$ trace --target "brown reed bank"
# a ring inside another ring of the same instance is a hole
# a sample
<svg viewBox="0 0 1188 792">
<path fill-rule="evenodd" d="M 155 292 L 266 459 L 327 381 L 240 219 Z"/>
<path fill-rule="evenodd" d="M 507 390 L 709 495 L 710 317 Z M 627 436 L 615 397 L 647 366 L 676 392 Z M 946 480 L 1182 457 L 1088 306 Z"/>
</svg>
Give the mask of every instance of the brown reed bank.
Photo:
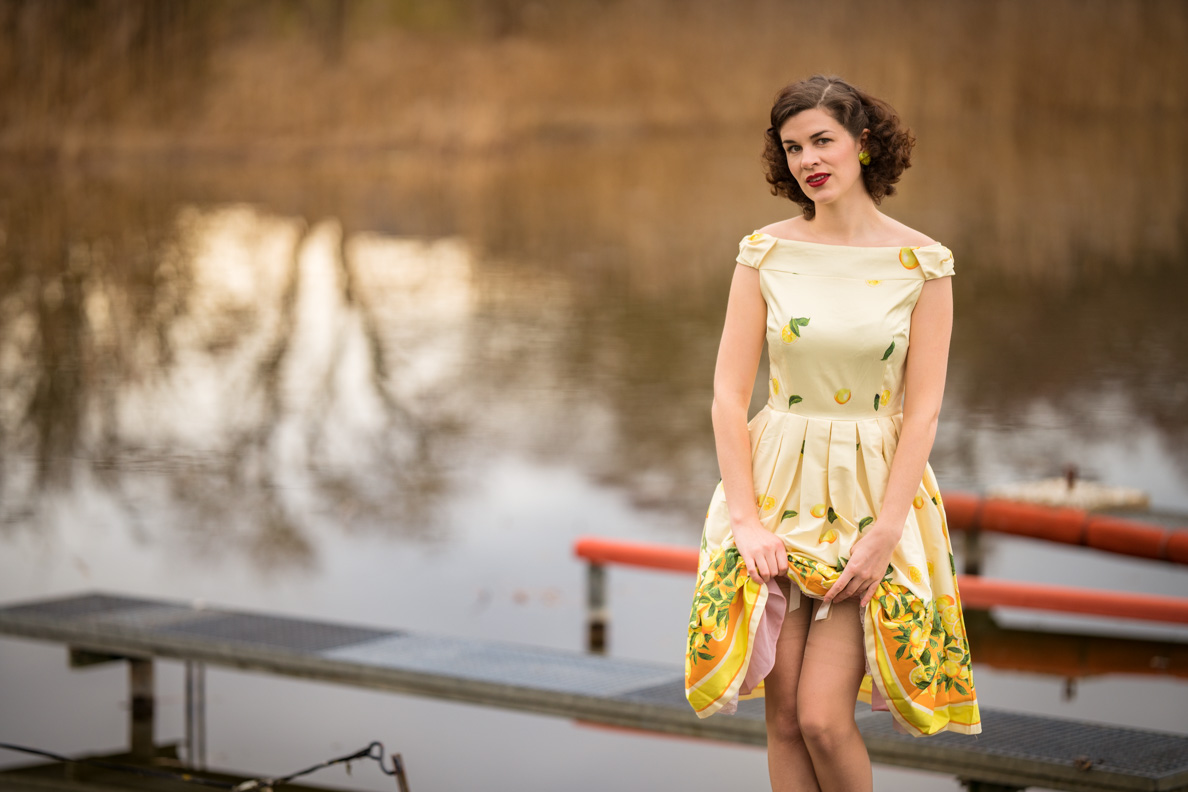
<svg viewBox="0 0 1188 792">
<path fill-rule="evenodd" d="M 989 0 L 975 4 L 908 0 L 841 0 L 826 4 L 769 0 L 570 0 L 558 4 L 517 0 L 265 0 L 251 3 L 211 0 L 0 0 L 0 150 L 12 155 L 61 157 L 232 154 L 275 159 L 335 152 L 355 155 L 394 149 L 489 151 L 531 142 L 610 139 L 652 134 L 691 134 L 764 125 L 767 102 L 781 83 L 816 71 L 838 73 L 893 101 L 909 120 L 985 120 L 989 132 L 1008 137 L 1019 124 L 1142 116 L 1147 119 L 1183 116 L 1188 104 L 1188 5 L 1179 0 Z"/>
</svg>

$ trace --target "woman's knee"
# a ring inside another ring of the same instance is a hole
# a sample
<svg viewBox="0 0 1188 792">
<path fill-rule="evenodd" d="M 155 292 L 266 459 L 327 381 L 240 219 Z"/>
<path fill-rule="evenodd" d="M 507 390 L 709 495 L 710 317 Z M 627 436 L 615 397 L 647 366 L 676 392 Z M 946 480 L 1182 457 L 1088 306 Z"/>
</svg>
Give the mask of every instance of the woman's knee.
<svg viewBox="0 0 1188 792">
<path fill-rule="evenodd" d="M 831 713 L 823 708 L 819 709 L 806 707 L 798 715 L 798 730 L 803 740 L 823 753 L 830 753 L 846 742 L 856 725 L 852 717 L 841 713 Z"/>
<path fill-rule="evenodd" d="M 793 704 L 788 706 L 769 707 L 766 718 L 768 739 L 778 741 L 785 744 L 790 744 L 803 740 L 797 710 Z"/>
</svg>

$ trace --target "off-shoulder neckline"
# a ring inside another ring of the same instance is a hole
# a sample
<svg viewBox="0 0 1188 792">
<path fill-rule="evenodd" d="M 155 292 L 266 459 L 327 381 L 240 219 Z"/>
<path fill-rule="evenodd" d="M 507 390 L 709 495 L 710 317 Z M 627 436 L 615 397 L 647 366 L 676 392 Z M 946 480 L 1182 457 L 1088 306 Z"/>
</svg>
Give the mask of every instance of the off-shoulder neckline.
<svg viewBox="0 0 1188 792">
<path fill-rule="evenodd" d="M 901 250 L 905 248 L 916 250 L 945 246 L 938 241 L 927 245 L 897 245 L 863 246 L 845 245 L 796 240 L 776 236 L 760 231 L 756 231 L 750 236 L 759 235 L 768 237 L 778 242 L 833 248 L 861 250 Z"/>
</svg>

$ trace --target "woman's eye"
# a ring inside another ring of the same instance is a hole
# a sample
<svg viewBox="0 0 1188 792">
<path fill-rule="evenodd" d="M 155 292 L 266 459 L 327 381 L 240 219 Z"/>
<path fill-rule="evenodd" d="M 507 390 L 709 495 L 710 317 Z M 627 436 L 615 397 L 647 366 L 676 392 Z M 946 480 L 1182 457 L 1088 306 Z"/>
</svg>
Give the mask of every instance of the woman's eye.
<svg viewBox="0 0 1188 792">
<path fill-rule="evenodd" d="M 817 144 L 823 144 L 827 142 L 831 142 L 829 138 L 818 138 L 817 142 L 819 143 Z"/>
<path fill-rule="evenodd" d="M 795 153 L 799 150 L 799 146 L 792 145 L 794 146 L 788 146 L 787 151 L 789 153 Z"/>
</svg>

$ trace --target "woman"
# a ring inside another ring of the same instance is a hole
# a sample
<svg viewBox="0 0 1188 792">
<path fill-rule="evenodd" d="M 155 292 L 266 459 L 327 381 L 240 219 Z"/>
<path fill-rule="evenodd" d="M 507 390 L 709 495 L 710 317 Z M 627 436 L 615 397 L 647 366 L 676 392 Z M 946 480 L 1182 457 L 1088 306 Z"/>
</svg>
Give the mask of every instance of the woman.
<svg viewBox="0 0 1188 792">
<path fill-rule="evenodd" d="M 975 735 L 981 727 L 945 514 L 929 458 L 942 401 L 951 328 L 953 256 L 946 247 L 877 209 L 909 164 L 914 139 L 890 106 L 835 77 L 815 76 L 782 89 L 773 105 L 764 158 L 771 191 L 800 205 L 801 215 L 768 226 L 741 240 L 714 377 L 713 421 L 721 478 L 707 513 L 686 658 L 686 696 L 701 717 L 734 710 L 737 699 L 765 695 L 769 767 L 773 789 L 867 791 L 872 788 L 870 761 L 854 718 L 856 699 L 891 712 L 897 730 L 920 737 L 946 730 Z M 771 367 L 768 404 L 748 424 L 747 411 L 763 344 L 767 343 Z"/>
</svg>

